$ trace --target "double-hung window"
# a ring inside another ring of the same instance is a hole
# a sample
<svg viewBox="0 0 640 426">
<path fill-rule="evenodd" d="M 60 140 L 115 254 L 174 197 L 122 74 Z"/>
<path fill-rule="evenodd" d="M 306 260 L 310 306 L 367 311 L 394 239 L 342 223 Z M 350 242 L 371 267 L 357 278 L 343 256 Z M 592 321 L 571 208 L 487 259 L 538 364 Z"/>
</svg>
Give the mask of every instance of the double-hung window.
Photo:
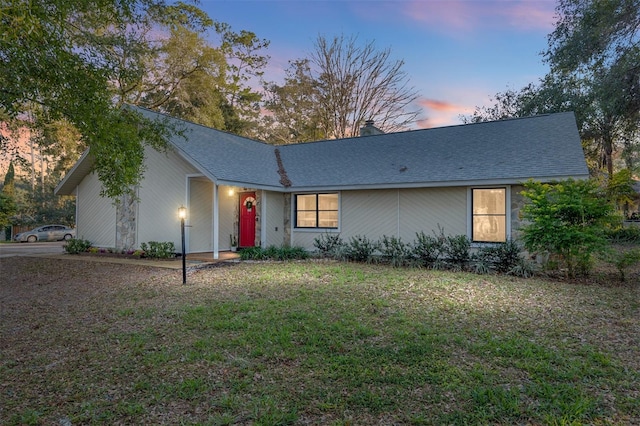
<svg viewBox="0 0 640 426">
<path fill-rule="evenodd" d="M 472 242 L 485 242 L 489 243 L 506 241 L 506 230 L 507 226 L 506 209 L 506 188 L 474 188 L 472 191 Z"/>
<path fill-rule="evenodd" d="M 295 194 L 295 228 L 338 228 L 338 193 L 320 193 L 316 194 Z"/>
</svg>

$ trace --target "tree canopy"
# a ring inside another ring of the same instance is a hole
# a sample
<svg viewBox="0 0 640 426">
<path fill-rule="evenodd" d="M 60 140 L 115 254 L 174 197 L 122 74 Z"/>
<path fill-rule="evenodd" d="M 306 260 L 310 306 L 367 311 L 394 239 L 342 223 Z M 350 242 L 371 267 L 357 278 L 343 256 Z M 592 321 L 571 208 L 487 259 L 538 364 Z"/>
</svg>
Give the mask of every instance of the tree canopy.
<svg viewBox="0 0 640 426">
<path fill-rule="evenodd" d="M 495 96 L 495 106 L 478 108 L 471 117 L 466 117 L 464 121 L 479 121 L 571 110 L 575 112 L 587 156 L 594 172 L 603 168 L 609 179 L 613 179 L 616 157 L 627 168 L 638 173 L 640 162 L 640 0 L 559 0 L 557 8 L 558 19 L 554 31 L 548 36 L 549 46 L 543 57 L 551 66 L 550 73 L 537 83 L 532 83 L 520 90 L 508 90 Z"/>
<path fill-rule="evenodd" d="M 0 14 L 3 30 L 0 40 L 0 110 L 11 118 L 19 117 L 30 111 L 38 111 L 28 119 L 48 122 L 63 119 L 77 127 L 85 144 L 90 147 L 96 160 L 95 168 L 103 184 L 103 194 L 115 198 L 139 182 L 142 170 L 142 152 L 145 145 L 162 148 L 169 131 L 166 127 L 149 122 L 140 115 L 113 102 L 110 82 L 116 77 L 110 63 L 102 53 L 100 47 L 109 44 L 108 35 L 95 31 L 88 31 L 92 23 L 119 25 L 163 4 L 147 0 L 55 0 L 26 2 L 19 0 L 7 0 L 2 3 Z"/>
<path fill-rule="evenodd" d="M 30 2 L 6 0 L 0 6 L 0 20 L 4 29 L 0 38 L 0 114 L 15 127 L 28 127 L 44 151 L 57 153 L 62 160 L 75 151 L 75 160 L 84 147 L 89 147 L 96 161 L 94 167 L 103 185 L 103 194 L 115 199 L 131 190 L 142 179 L 145 146 L 163 150 L 168 137 L 179 130 L 160 122 L 151 122 L 125 105 L 137 105 L 209 126 L 248 136 L 254 132 L 261 95 L 249 84 L 252 77 L 259 77 L 269 58 L 260 53 L 270 44 L 248 31 L 234 32 L 227 24 L 216 22 L 195 5 L 178 1 L 168 4 L 163 0 L 40 0 Z M 77 149 L 71 149 L 66 139 L 53 140 L 61 134 L 50 129 L 70 125 L 76 132 Z M 4 136 L 0 147 L 4 152 L 14 148 Z M 213 47 L 209 31 L 216 31 L 220 45 Z"/>
</svg>

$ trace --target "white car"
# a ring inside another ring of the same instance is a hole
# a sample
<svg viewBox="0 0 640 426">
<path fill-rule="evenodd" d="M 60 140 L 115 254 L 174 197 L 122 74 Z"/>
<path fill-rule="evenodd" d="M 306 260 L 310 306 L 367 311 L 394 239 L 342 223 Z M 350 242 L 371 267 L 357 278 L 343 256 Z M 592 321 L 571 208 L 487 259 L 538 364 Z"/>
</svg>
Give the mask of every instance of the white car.
<svg viewBox="0 0 640 426">
<path fill-rule="evenodd" d="M 59 241 L 63 240 L 67 241 L 75 237 L 76 233 L 76 230 L 63 225 L 45 225 L 32 230 L 17 234 L 13 237 L 15 241 L 24 242 L 49 241 Z"/>
</svg>

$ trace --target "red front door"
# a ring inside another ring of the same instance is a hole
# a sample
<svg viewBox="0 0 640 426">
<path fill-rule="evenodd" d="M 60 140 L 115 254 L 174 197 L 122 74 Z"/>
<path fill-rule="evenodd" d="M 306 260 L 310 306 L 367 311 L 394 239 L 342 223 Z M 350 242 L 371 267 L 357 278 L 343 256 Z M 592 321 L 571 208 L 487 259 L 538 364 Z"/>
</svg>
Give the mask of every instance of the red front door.
<svg viewBox="0 0 640 426">
<path fill-rule="evenodd" d="M 255 192 L 251 192 L 247 193 L 242 193 L 240 199 L 239 244 L 240 247 L 253 247 L 255 244 L 255 234 L 256 206 Z"/>
</svg>

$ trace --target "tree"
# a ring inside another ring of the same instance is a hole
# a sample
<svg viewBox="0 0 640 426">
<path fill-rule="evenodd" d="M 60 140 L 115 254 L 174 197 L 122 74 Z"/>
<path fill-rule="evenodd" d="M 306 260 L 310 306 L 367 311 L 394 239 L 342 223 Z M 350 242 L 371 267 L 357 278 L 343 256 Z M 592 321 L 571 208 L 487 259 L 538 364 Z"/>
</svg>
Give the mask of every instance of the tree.
<svg viewBox="0 0 640 426">
<path fill-rule="evenodd" d="M 261 80 L 266 66 L 270 58 L 260 53 L 269 46 L 270 42 L 265 39 L 259 39 L 256 34 L 250 31 L 242 30 L 238 33 L 231 30 L 230 26 L 225 23 L 215 22 L 215 28 L 221 39 L 221 48 L 227 59 L 228 63 L 226 83 L 222 88 L 225 101 L 223 105 L 223 112 L 225 120 L 225 130 L 244 136 L 253 137 L 257 135 L 255 128 L 259 127 L 260 103 L 263 95 L 252 87 L 252 83 L 257 86 Z"/>
<path fill-rule="evenodd" d="M 0 231 L 4 233 L 4 228 L 8 225 L 10 225 L 12 216 L 16 214 L 17 208 L 15 201 L 15 186 L 14 182 L 15 178 L 15 174 L 13 162 L 10 162 L 8 170 L 4 178 L 3 186 L 0 192 Z"/>
<path fill-rule="evenodd" d="M 593 254 L 604 250 L 607 242 L 604 231 L 611 218 L 613 208 L 606 195 L 595 180 L 578 181 L 573 179 L 549 184 L 532 181 L 525 183 L 525 189 L 521 194 L 530 201 L 523 207 L 523 217 L 526 223 L 521 229 L 526 249 L 532 252 L 539 251 L 548 252 L 556 256 L 566 266 L 568 275 L 573 278 L 577 272 L 589 273 Z"/>
<path fill-rule="evenodd" d="M 609 179 L 613 178 L 617 152 L 621 156 L 630 170 L 635 170 L 638 156 L 638 135 L 640 124 L 640 0 L 560 0 L 557 10 L 559 18 L 553 31 L 549 36 L 549 48 L 544 54 L 544 60 L 552 66 L 549 74 L 536 85 L 530 84 L 520 91 L 509 91 L 497 94 L 494 107 L 477 108 L 472 117 L 464 120 L 468 122 L 570 110 L 575 112 L 584 146 L 592 166 L 597 169 L 604 168 Z"/>
<path fill-rule="evenodd" d="M 588 122 L 591 137 L 598 142 L 602 150 L 603 160 L 609 179 L 614 177 L 614 152 L 619 149 L 633 152 L 633 147 L 624 145 L 621 141 L 628 140 L 625 135 L 636 132 L 640 125 L 640 0 L 560 0 L 557 9 L 559 18 L 553 31 L 549 36 L 549 47 L 545 54 L 545 59 L 551 66 L 553 72 L 558 74 L 578 76 L 589 82 L 589 90 L 594 103 Z"/>
<path fill-rule="evenodd" d="M 392 61 L 390 49 L 378 50 L 372 41 L 359 46 L 356 38 L 335 37 L 330 40 L 320 35 L 309 58 L 291 62 L 284 85 L 271 84 L 266 87 L 271 94 L 267 107 L 273 115 L 276 125 L 281 126 L 280 134 L 289 139 L 301 135 L 306 139 L 309 135 L 318 134 L 328 138 L 344 138 L 358 136 L 360 128 L 367 120 L 374 120 L 377 127 L 387 131 L 398 131 L 416 120 L 419 112 L 411 106 L 418 96 L 414 89 L 408 85 L 408 78 L 402 69 L 403 61 Z M 307 117 L 291 114 L 295 110 L 307 112 Z"/>
<path fill-rule="evenodd" d="M 6 195 L 13 196 L 15 191 L 15 186 L 14 182 L 15 178 L 15 171 L 14 166 L 12 161 L 10 161 L 8 169 L 5 175 L 2 190 Z"/>
<path fill-rule="evenodd" d="M 318 82 L 314 78 L 311 72 L 309 59 L 290 61 L 290 65 L 286 72 L 285 82 L 281 87 L 274 83 L 267 84 L 265 90 L 266 94 L 265 109 L 270 111 L 273 115 L 265 115 L 264 119 L 267 123 L 266 127 L 270 129 L 270 135 L 266 138 L 270 143 L 283 144 L 305 142 L 326 139 L 328 126 L 321 123 L 321 115 L 318 110 L 320 103 L 321 94 Z"/>
<path fill-rule="evenodd" d="M 108 42 L 101 47 L 101 54 L 110 63 L 116 77 L 112 83 L 117 103 L 140 106 L 216 128 L 225 129 L 222 108 L 223 99 L 221 89 L 226 83 L 227 62 L 221 49 L 212 47 L 205 38 L 207 30 L 213 27 L 213 22 L 201 9 L 179 2 L 174 5 L 163 8 L 152 8 L 144 16 L 134 16 L 118 25 L 99 26 L 96 30 L 108 37 Z M 87 32 L 96 32 L 87 27 Z"/>
<path fill-rule="evenodd" d="M 615 175 L 608 181 L 607 190 L 607 194 L 609 199 L 618 209 L 623 211 L 626 217 L 629 212 L 629 205 L 638 197 L 638 193 L 634 190 L 634 179 L 629 169 L 623 169 L 613 174 Z"/>
<path fill-rule="evenodd" d="M 163 2 L 150 0 L 59 0 L 37 1 L 5 0 L 0 8 L 3 30 L 0 36 L 0 108 L 12 119 L 38 106 L 43 110 L 38 119 L 48 122 L 64 118 L 76 127 L 96 159 L 95 168 L 103 184 L 103 194 L 114 198 L 126 192 L 140 181 L 142 173 L 143 147 L 148 146 L 160 149 L 166 146 L 166 139 L 173 130 L 162 123 L 152 123 L 133 110 L 122 108 L 113 102 L 110 84 L 116 76 L 101 51 L 101 46 L 110 42 L 104 34 L 89 32 L 80 22 L 99 22 L 117 25 L 154 7 L 164 7 Z"/>
</svg>

